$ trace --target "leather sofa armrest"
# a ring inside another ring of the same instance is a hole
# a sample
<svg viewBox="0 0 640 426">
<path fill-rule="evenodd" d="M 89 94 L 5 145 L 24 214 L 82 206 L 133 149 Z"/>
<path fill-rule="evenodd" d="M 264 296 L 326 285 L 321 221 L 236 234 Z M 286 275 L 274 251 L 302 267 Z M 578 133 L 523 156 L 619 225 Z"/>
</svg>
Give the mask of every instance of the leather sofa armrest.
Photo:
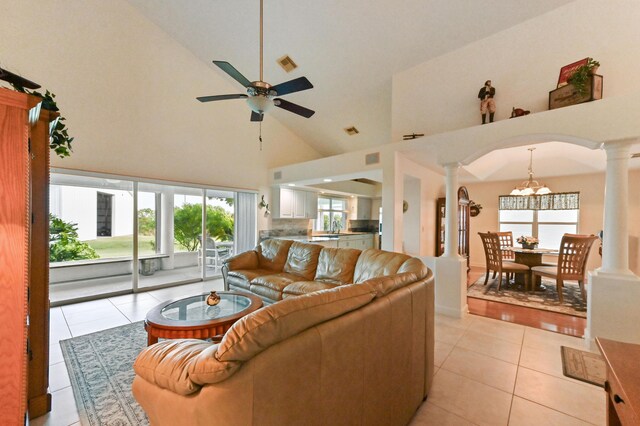
<svg viewBox="0 0 640 426">
<path fill-rule="evenodd" d="M 219 344 L 213 344 L 201 340 L 189 339 L 181 340 L 168 340 L 153 345 L 143 350 L 134 363 L 134 370 L 138 376 L 159 387 L 181 395 L 188 395 L 198 391 L 203 385 L 220 382 L 234 374 L 241 364 L 237 362 L 225 362 L 217 360 L 214 356 L 218 349 Z"/>
<path fill-rule="evenodd" d="M 135 373 L 146 381 L 159 387 L 181 395 L 188 395 L 200 390 L 200 385 L 192 381 L 189 376 L 189 367 L 193 360 L 203 351 L 211 346 L 211 343 L 199 340 L 192 339 L 188 340 L 167 340 L 145 348 L 138 356 L 133 366 Z"/>
<path fill-rule="evenodd" d="M 230 271 L 237 270 L 247 270 L 258 269 L 258 253 L 254 250 L 244 252 L 237 255 L 229 258 L 224 262 L 224 266 Z"/>
</svg>

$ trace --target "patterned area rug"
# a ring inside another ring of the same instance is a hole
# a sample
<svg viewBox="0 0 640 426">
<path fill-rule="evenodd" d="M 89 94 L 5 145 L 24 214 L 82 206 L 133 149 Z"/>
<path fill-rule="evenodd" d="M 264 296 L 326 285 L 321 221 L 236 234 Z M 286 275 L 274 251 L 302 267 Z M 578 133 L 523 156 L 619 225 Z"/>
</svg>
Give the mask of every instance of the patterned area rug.
<svg viewBox="0 0 640 426">
<path fill-rule="evenodd" d="M 563 375 L 598 386 L 603 388 L 606 378 L 606 363 L 601 355 L 569 347 L 561 346 L 561 351 L 563 370 Z"/>
<path fill-rule="evenodd" d="M 73 391 L 82 425 L 101 425 L 116 426 L 149 425 L 147 417 L 132 395 L 131 388 L 134 377 L 133 364 L 140 351 L 146 347 L 147 335 L 142 321 L 131 324 L 61 341 L 62 351 L 70 377 Z"/>
<path fill-rule="evenodd" d="M 564 302 L 560 304 L 557 293 L 555 281 L 543 278 L 542 283 L 547 289 L 541 292 L 525 292 L 521 285 L 510 284 L 506 285 L 504 279 L 499 293 L 497 290 L 498 279 L 493 280 L 490 276 L 486 286 L 483 285 L 485 279 L 484 275 L 468 288 L 467 293 L 469 297 L 511 304 L 566 314 L 586 318 L 586 304 L 582 302 L 579 288 L 577 284 L 572 282 L 566 283 L 563 288 L 563 294 Z"/>
</svg>

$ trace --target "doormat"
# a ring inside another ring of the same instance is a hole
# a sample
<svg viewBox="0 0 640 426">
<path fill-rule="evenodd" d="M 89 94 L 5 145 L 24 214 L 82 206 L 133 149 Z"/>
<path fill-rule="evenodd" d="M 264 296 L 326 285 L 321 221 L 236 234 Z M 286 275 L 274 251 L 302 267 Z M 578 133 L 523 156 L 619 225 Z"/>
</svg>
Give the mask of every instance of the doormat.
<svg viewBox="0 0 640 426">
<path fill-rule="evenodd" d="M 133 397 L 131 387 L 135 374 L 133 368 L 133 364 L 137 356 L 147 345 L 147 335 L 142 321 L 60 341 L 61 347 L 70 378 L 74 396 L 82 424 L 94 426 L 103 425 L 113 425 L 124 426 L 149 424 L 146 414 Z"/>
<path fill-rule="evenodd" d="M 563 374 L 568 377 L 595 385 L 604 388 L 604 384 L 606 379 L 606 366 L 603 358 L 601 355 L 565 346 L 561 346 L 561 354 L 562 358 Z"/>
<path fill-rule="evenodd" d="M 499 292 L 497 291 L 498 279 L 489 279 L 486 287 L 484 284 L 485 277 L 483 276 L 467 289 L 467 296 L 474 298 L 493 301 L 549 311 L 586 318 L 586 305 L 582 300 L 579 288 L 577 283 L 565 283 L 562 290 L 564 300 L 562 304 L 559 302 L 555 280 L 546 279 L 543 276 L 542 283 L 546 288 L 545 292 L 531 291 L 527 292 L 520 286 L 513 284 L 505 284 L 507 279 L 503 279 L 503 283 Z"/>
</svg>

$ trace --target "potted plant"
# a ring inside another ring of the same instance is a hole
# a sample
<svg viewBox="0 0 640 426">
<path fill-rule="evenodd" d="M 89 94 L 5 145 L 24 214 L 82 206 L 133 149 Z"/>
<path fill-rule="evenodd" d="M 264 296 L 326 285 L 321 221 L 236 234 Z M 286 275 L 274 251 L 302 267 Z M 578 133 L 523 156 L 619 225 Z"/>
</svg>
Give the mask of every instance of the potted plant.
<svg viewBox="0 0 640 426">
<path fill-rule="evenodd" d="M 60 115 L 57 119 L 50 123 L 50 147 L 58 156 L 62 158 L 70 156 L 72 149 L 71 144 L 74 138 L 69 136 L 68 131 L 64 122 L 66 119 Z M 11 84 L 16 91 L 17 91 L 42 98 L 42 108 L 51 111 L 60 111 L 55 100 L 55 94 L 47 90 L 44 94 L 36 91 L 29 90 L 17 84 L 11 83 Z"/>
<path fill-rule="evenodd" d="M 580 96 L 584 96 L 587 92 L 587 86 L 591 80 L 591 76 L 595 73 L 600 65 L 600 63 L 592 58 L 588 58 L 587 64 L 581 66 L 576 69 L 573 73 L 567 80 L 567 82 L 575 87 L 577 91 Z"/>
<path fill-rule="evenodd" d="M 523 249 L 535 249 L 535 248 L 539 243 L 539 239 L 535 237 L 531 236 L 520 236 L 517 240 L 517 242 L 521 244 Z"/>
</svg>

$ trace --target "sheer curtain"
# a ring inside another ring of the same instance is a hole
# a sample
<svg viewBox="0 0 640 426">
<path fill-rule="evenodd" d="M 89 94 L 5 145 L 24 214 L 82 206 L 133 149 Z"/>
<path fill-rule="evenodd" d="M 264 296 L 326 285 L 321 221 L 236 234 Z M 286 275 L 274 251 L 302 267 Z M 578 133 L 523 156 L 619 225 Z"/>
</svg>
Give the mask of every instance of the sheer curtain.
<svg viewBox="0 0 640 426">
<path fill-rule="evenodd" d="M 235 222 L 235 253 L 241 253 L 253 249 L 257 242 L 257 197 L 256 193 L 237 192 L 237 196 Z"/>
</svg>

